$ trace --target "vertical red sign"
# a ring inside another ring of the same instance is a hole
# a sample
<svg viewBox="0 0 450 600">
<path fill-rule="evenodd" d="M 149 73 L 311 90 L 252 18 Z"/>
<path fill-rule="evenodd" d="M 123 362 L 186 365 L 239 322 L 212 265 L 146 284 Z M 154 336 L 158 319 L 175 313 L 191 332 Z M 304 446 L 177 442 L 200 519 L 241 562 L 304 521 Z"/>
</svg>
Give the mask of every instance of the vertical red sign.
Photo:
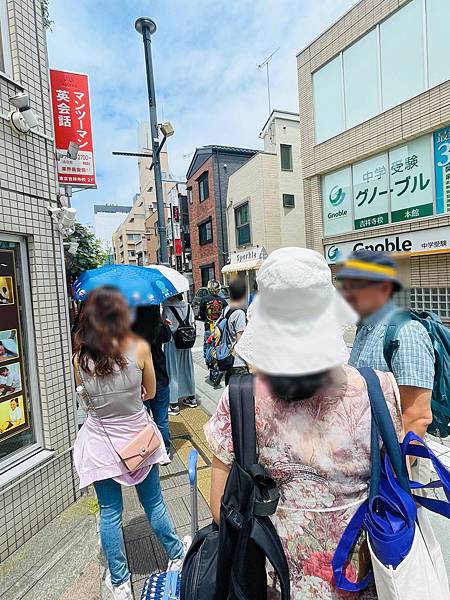
<svg viewBox="0 0 450 600">
<path fill-rule="evenodd" d="M 176 239 L 174 240 L 175 254 L 177 256 L 181 256 L 182 254 L 182 243 L 181 239 Z"/>
<path fill-rule="evenodd" d="M 88 79 L 88 75 L 55 70 L 50 70 L 51 93 L 56 151 L 57 151 L 58 179 L 60 184 L 71 185 L 83 187 L 96 187 L 96 181 L 94 163 L 92 129 Z M 79 148 L 77 159 L 73 160 L 66 157 L 70 142 L 77 144 Z"/>
</svg>

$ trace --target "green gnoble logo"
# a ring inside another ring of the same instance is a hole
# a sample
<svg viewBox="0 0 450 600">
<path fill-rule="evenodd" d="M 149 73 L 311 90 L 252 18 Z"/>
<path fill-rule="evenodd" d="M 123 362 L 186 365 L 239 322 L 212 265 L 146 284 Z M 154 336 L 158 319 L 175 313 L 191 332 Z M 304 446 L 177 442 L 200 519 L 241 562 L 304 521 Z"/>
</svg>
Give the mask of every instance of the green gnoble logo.
<svg viewBox="0 0 450 600">
<path fill-rule="evenodd" d="M 327 252 L 327 255 L 330 262 L 337 262 L 341 256 L 341 253 L 338 247 L 333 245 L 334 246 L 330 246 Z"/>
<path fill-rule="evenodd" d="M 330 190 L 329 197 L 329 201 L 332 206 L 335 207 L 339 206 L 344 200 L 346 195 L 341 186 L 336 185 Z"/>
</svg>

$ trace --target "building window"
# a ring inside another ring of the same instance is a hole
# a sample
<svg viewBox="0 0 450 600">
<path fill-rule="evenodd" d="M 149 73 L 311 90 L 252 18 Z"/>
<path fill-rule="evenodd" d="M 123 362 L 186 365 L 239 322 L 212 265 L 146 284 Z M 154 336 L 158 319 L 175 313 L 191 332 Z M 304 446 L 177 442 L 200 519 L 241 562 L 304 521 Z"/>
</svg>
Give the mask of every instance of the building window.
<svg viewBox="0 0 450 600">
<path fill-rule="evenodd" d="M 212 219 L 210 218 L 209 220 L 199 225 L 198 230 L 199 228 L 199 241 L 200 245 L 205 245 L 213 241 L 212 224 Z"/>
<path fill-rule="evenodd" d="M 202 287 L 206 287 L 207 286 L 209 281 L 213 279 L 215 279 L 215 267 L 214 263 L 210 263 L 212 264 L 205 265 L 201 267 L 200 266 L 201 273 L 201 277 Z"/>
<path fill-rule="evenodd" d="M 198 182 L 199 198 L 201 203 L 202 202 L 209 198 L 209 179 L 208 172 L 205 172 L 205 173 L 201 175 L 199 179 L 197 180 Z"/>
<path fill-rule="evenodd" d="M 0 0 L 0 71 L 8 75 L 12 76 L 12 68 L 9 36 L 6 0 Z"/>
<path fill-rule="evenodd" d="M 249 213 L 249 206 L 248 202 L 235 209 L 236 238 L 237 244 L 239 246 L 247 245 L 251 243 L 251 231 Z"/>
<path fill-rule="evenodd" d="M 286 208 L 295 208 L 295 196 L 292 194 L 283 194 L 283 207 Z"/>
<path fill-rule="evenodd" d="M 283 171 L 293 171 L 292 150 L 292 145 L 280 144 L 281 169 Z"/>
<path fill-rule="evenodd" d="M 128 253 L 128 257 L 135 257 L 136 255 L 136 251 L 134 250 L 129 250 Z"/>
<path fill-rule="evenodd" d="M 317 144 L 408 100 L 450 78 L 450 60 L 442 60 L 448 51 L 448 22 L 450 18 L 450 2 L 446 0 L 411 0 L 356 42 L 313 73 L 313 91 L 315 138 Z M 401 56 L 408 56 L 408 61 L 402 61 L 402 69 L 397 68 Z"/>
<path fill-rule="evenodd" d="M 141 238 L 141 234 L 137 233 L 130 233 L 132 234 L 127 234 L 127 240 L 130 241 L 139 241 Z"/>
<path fill-rule="evenodd" d="M 193 202 L 192 187 L 187 187 L 187 197 L 189 204 L 192 204 Z"/>
<path fill-rule="evenodd" d="M 34 346 L 31 313 L 31 300 L 28 279 L 26 246 L 24 241 L 7 241 L 3 238 L 0 242 L 0 460 L 7 465 L 9 456 L 32 446 L 41 441 L 40 436 L 39 413 L 33 411 L 33 401 L 37 393 L 36 368 L 34 354 L 30 349 Z"/>
</svg>

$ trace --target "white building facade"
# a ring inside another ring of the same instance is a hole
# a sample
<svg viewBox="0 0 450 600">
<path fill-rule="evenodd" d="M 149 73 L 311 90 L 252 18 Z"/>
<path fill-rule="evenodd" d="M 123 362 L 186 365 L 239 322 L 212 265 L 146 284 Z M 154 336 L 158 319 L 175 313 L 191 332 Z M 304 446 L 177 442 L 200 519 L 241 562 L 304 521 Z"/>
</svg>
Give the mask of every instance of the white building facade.
<svg viewBox="0 0 450 600">
<path fill-rule="evenodd" d="M 267 254 L 280 247 L 305 245 L 304 211 L 301 166 L 301 155 L 299 115 L 295 113 L 274 110 L 260 133 L 265 149 L 257 153 L 246 163 L 230 176 L 227 199 L 227 215 L 229 254 L 229 263 L 223 267 L 222 272 L 229 278 L 234 276 L 239 272 L 245 272 L 250 291 L 262 261 Z"/>
</svg>

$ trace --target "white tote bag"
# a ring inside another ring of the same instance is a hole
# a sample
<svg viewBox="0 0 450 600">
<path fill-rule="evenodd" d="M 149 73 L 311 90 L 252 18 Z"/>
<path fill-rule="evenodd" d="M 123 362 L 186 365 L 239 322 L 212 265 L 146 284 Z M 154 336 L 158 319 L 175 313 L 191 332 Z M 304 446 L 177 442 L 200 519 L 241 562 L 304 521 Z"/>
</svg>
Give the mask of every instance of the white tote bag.
<svg viewBox="0 0 450 600">
<path fill-rule="evenodd" d="M 440 545 L 435 536 L 427 515 L 421 506 L 417 510 L 417 517 L 416 528 L 413 545 L 409 553 L 396 569 L 386 566 L 379 561 L 371 548 L 369 538 L 368 543 L 376 587 L 379 600 L 450 600 L 449 585 L 444 561 Z"/>
</svg>

